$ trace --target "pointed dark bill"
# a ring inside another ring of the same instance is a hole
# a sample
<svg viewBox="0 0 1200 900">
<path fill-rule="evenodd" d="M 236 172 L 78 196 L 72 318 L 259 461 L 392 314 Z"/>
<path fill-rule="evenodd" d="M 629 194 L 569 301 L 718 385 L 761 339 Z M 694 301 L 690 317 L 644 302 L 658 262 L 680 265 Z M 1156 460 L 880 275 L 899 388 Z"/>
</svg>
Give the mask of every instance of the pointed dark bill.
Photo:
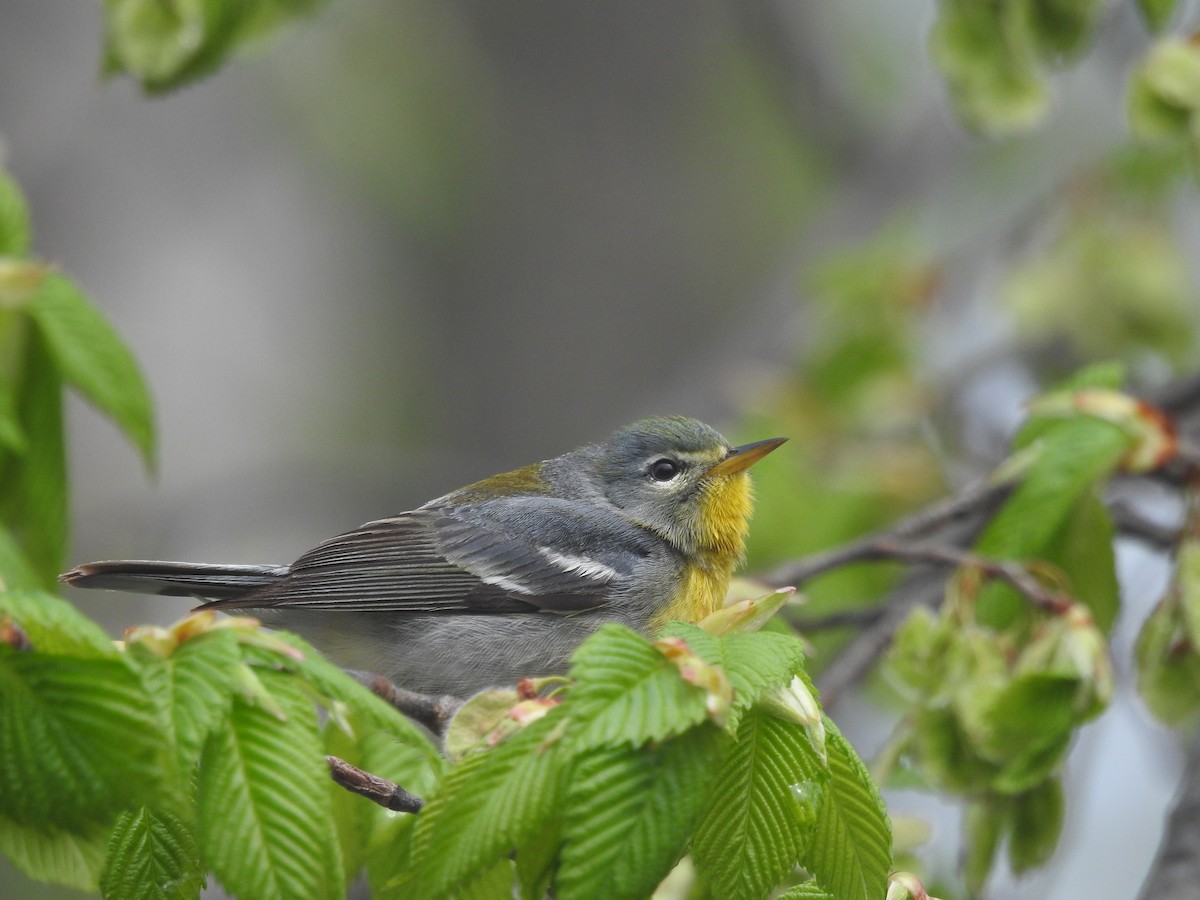
<svg viewBox="0 0 1200 900">
<path fill-rule="evenodd" d="M 708 476 L 729 475 L 743 471 L 786 442 L 788 438 L 772 438 L 732 448 L 729 450 L 724 459 L 717 463 L 707 474 Z"/>
</svg>

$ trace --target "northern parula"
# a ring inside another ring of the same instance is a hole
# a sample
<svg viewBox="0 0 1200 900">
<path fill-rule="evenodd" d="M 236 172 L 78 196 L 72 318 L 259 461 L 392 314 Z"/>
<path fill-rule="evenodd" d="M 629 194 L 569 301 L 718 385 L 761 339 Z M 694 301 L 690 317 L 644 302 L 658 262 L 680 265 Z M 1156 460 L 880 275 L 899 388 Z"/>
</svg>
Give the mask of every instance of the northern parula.
<svg viewBox="0 0 1200 900">
<path fill-rule="evenodd" d="M 599 625 L 613 620 L 647 634 L 671 620 L 697 621 L 722 606 L 733 569 L 742 559 L 752 500 L 748 468 L 785 441 L 779 437 L 733 448 L 715 429 L 688 417 L 655 417 L 619 429 L 604 441 L 463 487 L 408 512 L 375 521 L 321 543 L 288 566 L 208 565 L 176 562 L 112 561 L 83 564 L 59 578 L 71 585 L 206 599 L 203 609 L 248 610 L 266 622 L 301 633 L 339 664 L 381 675 L 410 690 L 463 696 L 524 677 L 564 673 L 568 656 Z"/>
</svg>

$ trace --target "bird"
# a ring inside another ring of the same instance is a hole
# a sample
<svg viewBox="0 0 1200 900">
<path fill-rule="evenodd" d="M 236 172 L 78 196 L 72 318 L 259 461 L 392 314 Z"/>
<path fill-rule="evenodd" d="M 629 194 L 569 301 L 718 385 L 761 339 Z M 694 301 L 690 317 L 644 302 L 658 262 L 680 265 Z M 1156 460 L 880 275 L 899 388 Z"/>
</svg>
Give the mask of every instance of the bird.
<svg viewBox="0 0 1200 900">
<path fill-rule="evenodd" d="M 322 542 L 289 565 L 224 565 L 135 560 L 84 563 L 59 576 L 66 585 L 201 599 L 200 610 L 245 611 L 268 625 L 299 633 L 338 665 L 384 677 L 413 692 L 464 697 L 526 678 L 565 674 L 572 651 L 602 624 L 614 621 L 651 637 L 670 620 L 695 622 L 722 607 L 733 571 L 743 560 L 752 506 L 749 468 L 787 440 L 777 437 L 735 447 L 704 422 L 681 416 L 658 416 L 619 428 L 605 440 L 459 488 L 412 510 L 373 521 Z"/>
</svg>

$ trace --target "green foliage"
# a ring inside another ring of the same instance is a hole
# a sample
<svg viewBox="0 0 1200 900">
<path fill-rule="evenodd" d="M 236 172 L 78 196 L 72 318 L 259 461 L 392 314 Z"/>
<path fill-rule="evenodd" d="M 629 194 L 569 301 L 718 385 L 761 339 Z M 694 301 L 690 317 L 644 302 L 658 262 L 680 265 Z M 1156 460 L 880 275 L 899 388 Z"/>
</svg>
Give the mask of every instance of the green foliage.
<svg viewBox="0 0 1200 900">
<path fill-rule="evenodd" d="M 213 72 L 238 50 L 276 29 L 287 20 L 308 14 L 322 4 L 321 0 L 138 0 L 104 0 L 106 70 L 110 73 L 124 73 L 136 78 L 148 93 L 161 93 L 175 89 Z"/>
<path fill-rule="evenodd" d="M 327 663 L 311 660 L 290 644 L 264 634 L 249 620 L 227 620 L 218 626 L 212 614 L 200 614 L 171 629 L 133 629 L 122 653 L 91 623 L 58 598 L 36 591 L 0 593 L 0 624 L 24 640 L 0 644 L 0 848 L 33 877 L 91 889 L 99 885 L 108 896 L 161 896 L 163 889 L 194 897 L 207 870 L 239 896 L 340 896 L 348 877 L 340 859 L 331 791 L 313 699 L 351 710 L 356 723 L 368 722 L 372 737 L 357 739 L 357 747 L 371 746 L 382 771 L 421 787 L 431 786 L 437 752 L 400 716 L 347 676 L 325 679 Z M 323 694 L 331 681 L 337 691 Z"/>
<path fill-rule="evenodd" d="M 1023 133 L 1042 121 L 1049 109 L 1049 93 L 1039 59 L 1039 48 L 1065 40 L 1056 30 L 1040 41 L 1034 18 L 1023 15 L 1025 3 L 1010 0 L 982 3 L 965 0 L 943 0 L 930 40 L 931 57 L 946 81 L 955 108 L 965 125 L 975 130 L 992 135 Z"/>
<path fill-rule="evenodd" d="M 881 897 L 890 863 L 890 829 L 881 799 L 853 750 L 833 730 L 827 759 L 817 752 L 805 725 L 778 717 L 753 701 L 744 706 L 735 732 L 720 727 L 721 709 L 702 717 L 704 691 L 690 680 L 697 662 L 730 661 L 735 705 L 740 687 L 760 699 L 800 673 L 802 657 L 794 639 L 772 633 L 714 636 L 678 623 L 669 629 L 673 637 L 653 645 L 620 626 L 604 626 L 577 650 L 564 699 L 497 746 L 471 754 L 441 781 L 418 819 L 405 889 L 416 895 L 456 895 L 489 875 L 515 851 L 521 885 L 551 889 L 556 897 L 591 896 L 602 882 L 609 897 L 646 897 L 690 846 L 700 873 L 720 896 L 762 897 L 800 864 L 849 897 Z M 630 668 L 623 680 L 622 716 L 616 716 L 609 686 L 616 664 Z M 806 785 L 820 785 L 799 804 L 797 790 Z M 674 666 L 684 640 L 688 652 L 686 666 Z M 508 896 L 512 886 L 505 882 L 498 895 Z M 763 662 L 763 669 L 751 672 L 756 657 Z"/>
<path fill-rule="evenodd" d="M 1094 41 L 1098 25 L 1107 5 L 1101 0 L 993 0 L 985 3 L 972 0 L 939 0 L 939 15 L 931 35 L 930 54 L 946 83 L 958 116 L 968 128 L 993 137 L 1025 133 L 1044 121 L 1050 110 L 1049 75 L 1053 70 L 1078 59 Z M 1190 77 L 1190 64 L 1178 50 L 1187 46 L 1179 40 L 1164 40 L 1150 55 L 1145 66 L 1131 80 L 1131 112 L 1135 130 L 1155 138 L 1167 132 L 1182 140 L 1194 141 L 1183 128 L 1198 95 L 1182 90 Z M 1151 31 L 1163 30 L 1177 6 L 1176 0 L 1137 0 L 1137 6 Z"/>
<path fill-rule="evenodd" d="M 191 830 L 181 819 L 171 814 L 143 807 L 124 812 L 119 818 L 109 840 L 108 852 L 99 885 L 102 896 L 116 900 L 141 900 L 198 898 L 204 879 L 200 855 Z"/>
<path fill-rule="evenodd" d="M 1055 237 L 1029 259 L 1016 265 L 1008 274 L 1003 296 L 1022 336 L 1030 341 L 1063 341 L 1073 352 L 1073 360 L 1154 354 L 1177 366 L 1195 354 L 1197 329 L 1196 293 L 1184 254 L 1174 240 L 1165 213 L 1125 200 L 1114 185 L 1101 182 L 1072 209 Z M 1111 193 L 1111 202 L 1101 205 L 1097 193 Z"/>
<path fill-rule="evenodd" d="M 1144 623 L 1138 638 L 1135 653 L 1139 690 L 1150 711 L 1159 719 L 1169 724 L 1176 724 L 1192 719 L 1200 708 L 1200 591 L 1200 544 L 1192 534 L 1179 546 L 1177 567 L 1167 593 Z"/>
<path fill-rule="evenodd" d="M 1178 0 L 1137 0 L 1137 7 L 1151 30 L 1160 31 L 1168 24 L 1178 4 Z"/>
<path fill-rule="evenodd" d="M 201 760 L 197 793 L 198 841 L 207 863 L 224 886 L 236 896 L 261 898 L 332 897 L 342 894 L 343 877 L 333 825 L 331 798 L 324 782 L 326 775 L 313 704 L 295 680 L 265 668 L 257 675 L 283 712 L 282 718 L 245 697 L 234 695 L 231 713 L 223 728 L 210 733 Z"/>
<path fill-rule="evenodd" d="M 69 279 L 56 273 L 48 273 L 27 309 L 53 360 L 54 368 L 65 382 L 76 388 L 84 397 L 113 420 L 141 452 L 148 467 L 153 467 L 155 448 L 152 404 L 148 390 L 132 355 L 105 319 Z"/>
<path fill-rule="evenodd" d="M 1181 144 L 1188 148 L 1195 162 L 1200 162 L 1200 149 L 1197 114 L 1200 109 L 1200 50 L 1194 42 L 1177 39 L 1163 39 L 1153 46 L 1132 78 L 1128 102 L 1131 127 L 1137 136 L 1146 141 Z"/>
<path fill-rule="evenodd" d="M 0 561 L 10 560 L 0 572 L 0 579 L 10 587 L 33 587 L 28 573 L 36 575 L 36 586 L 52 588 L 65 560 L 67 540 L 67 486 L 63 423 L 62 393 L 64 384 L 72 386 L 123 430 L 152 466 L 154 451 L 154 425 L 149 393 L 132 356 L 104 318 L 68 278 L 27 257 L 30 225 L 23 199 L 14 184 L 0 172 Z"/>
</svg>

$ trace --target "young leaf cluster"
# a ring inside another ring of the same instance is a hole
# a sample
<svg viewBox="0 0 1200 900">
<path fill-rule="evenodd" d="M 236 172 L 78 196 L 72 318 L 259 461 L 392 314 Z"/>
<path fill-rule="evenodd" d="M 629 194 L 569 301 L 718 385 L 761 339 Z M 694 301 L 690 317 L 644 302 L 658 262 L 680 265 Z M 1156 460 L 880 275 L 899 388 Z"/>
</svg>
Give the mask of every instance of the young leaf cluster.
<svg viewBox="0 0 1200 900">
<path fill-rule="evenodd" d="M 939 16 L 931 36 L 931 54 L 945 81 L 957 113 L 965 125 L 984 134 L 1000 136 L 1024 133 L 1042 122 L 1050 110 L 1049 72 L 1078 59 L 1095 40 L 1097 26 L 1108 5 L 1102 0 L 1001 0 L 983 3 L 972 0 L 941 0 Z M 1168 23 L 1177 0 L 1139 0 L 1137 5 L 1148 27 L 1158 31 Z"/>
<path fill-rule="evenodd" d="M 308 14 L 321 5 L 322 0 L 206 0 L 200 3 L 181 0 L 105 0 L 103 8 L 105 35 L 105 69 L 108 74 L 124 73 L 134 77 L 148 93 L 161 93 L 175 89 L 213 72 L 242 47 L 265 37 L 289 19 Z"/>
<path fill-rule="evenodd" d="M 802 868 L 835 897 L 883 897 L 890 863 L 890 827 L 881 799 L 855 752 L 818 709 L 803 671 L 803 655 L 796 638 L 776 633 L 713 635 L 697 627 L 676 624 L 656 645 L 617 624 L 603 627 L 575 652 L 566 696 L 496 746 L 482 745 L 439 783 L 413 829 L 411 866 L 397 877 L 396 896 L 512 896 L 515 885 L 521 896 L 590 897 L 643 897 L 649 895 L 686 852 L 715 897 L 761 898 Z"/>
<path fill-rule="evenodd" d="M 0 592 L 0 731 L 0 850 L 33 878 L 99 891 L 108 898 L 196 897 L 209 872 L 233 895 L 246 898 L 339 897 L 366 861 L 370 835 L 386 826 L 384 811 L 363 802 L 361 809 L 340 804 L 323 758 L 327 744 L 336 740 L 341 754 L 415 785 L 428 786 L 443 763 L 434 749 L 402 716 L 297 641 L 266 634 L 253 621 L 195 615 L 171 629 L 133 629 L 120 649 L 62 599 L 38 590 Z M 331 710 L 324 725 L 317 719 L 317 702 Z"/>
<path fill-rule="evenodd" d="M 1071 385 L 1032 403 L 1033 416 L 1017 439 L 1019 464 L 1027 467 L 1023 481 L 977 540 L 976 548 L 983 556 L 1020 561 L 1055 591 L 1055 603 L 1040 607 L 1008 585 L 982 582 L 977 572 L 962 569 L 952 582 L 940 612 L 916 611 L 899 631 L 887 658 L 886 673 L 910 705 L 906 725 L 888 756 L 906 756 L 924 781 L 939 789 L 968 797 L 966 877 L 970 889 L 979 890 L 1005 837 L 1011 866 L 1019 872 L 1045 862 L 1056 846 L 1063 821 L 1062 764 L 1074 732 L 1105 709 L 1113 690 L 1106 635 L 1116 616 L 1118 600 L 1112 547 L 1113 523 L 1096 490 L 1120 468 L 1150 468 L 1172 451 L 1174 437 L 1150 409 L 1114 389 L 1120 371 L 1102 366 L 1080 374 Z"/>
</svg>

